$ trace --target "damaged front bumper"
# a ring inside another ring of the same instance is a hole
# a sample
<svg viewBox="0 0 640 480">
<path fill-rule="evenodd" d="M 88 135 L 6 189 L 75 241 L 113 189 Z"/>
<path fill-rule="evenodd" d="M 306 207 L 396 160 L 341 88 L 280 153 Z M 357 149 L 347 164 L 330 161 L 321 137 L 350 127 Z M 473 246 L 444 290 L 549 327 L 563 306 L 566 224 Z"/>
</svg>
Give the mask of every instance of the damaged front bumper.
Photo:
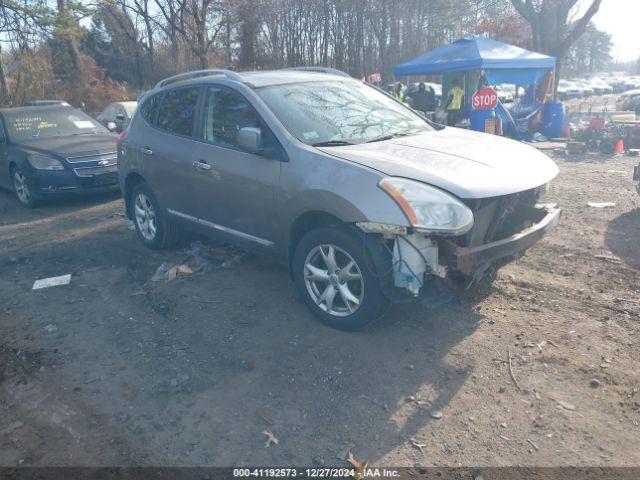
<svg viewBox="0 0 640 480">
<path fill-rule="evenodd" d="M 390 243 L 393 271 L 393 285 L 399 291 L 404 291 L 414 297 L 433 293 L 433 289 L 424 287 L 437 285 L 447 289 L 459 289 L 463 284 L 465 289 L 479 280 L 493 267 L 499 267 L 516 258 L 540 240 L 556 226 L 562 213 L 560 209 L 528 207 L 519 211 L 530 226 L 507 237 L 476 245 L 469 246 L 459 243 L 455 237 L 444 237 L 430 236 L 413 231 L 409 228 L 371 223 L 360 223 L 356 225 L 367 233 L 379 233 L 385 241 Z"/>
<path fill-rule="evenodd" d="M 542 218 L 538 223 L 509 237 L 477 246 L 469 247 L 462 247 L 449 240 L 442 241 L 443 251 L 451 258 L 451 268 L 466 274 L 470 274 L 476 269 L 508 257 L 513 257 L 531 247 L 540 240 L 556 226 L 561 214 L 561 209 L 531 209 L 538 210 Z"/>
</svg>

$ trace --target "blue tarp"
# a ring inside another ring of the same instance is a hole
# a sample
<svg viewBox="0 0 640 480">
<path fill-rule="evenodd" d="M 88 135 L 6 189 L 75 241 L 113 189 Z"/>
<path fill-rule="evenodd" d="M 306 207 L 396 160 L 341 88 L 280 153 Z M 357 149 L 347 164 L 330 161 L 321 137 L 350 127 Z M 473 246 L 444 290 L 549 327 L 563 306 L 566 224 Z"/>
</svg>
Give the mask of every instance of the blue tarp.
<svg viewBox="0 0 640 480">
<path fill-rule="evenodd" d="M 555 68 L 555 58 L 483 37 L 469 36 L 453 43 L 424 54 L 406 63 L 397 65 L 393 71 L 396 77 L 412 75 L 440 74 L 473 70 L 483 70 L 487 79 L 488 84 L 493 85 L 501 83 L 523 84 L 534 84 L 550 69 Z"/>
</svg>

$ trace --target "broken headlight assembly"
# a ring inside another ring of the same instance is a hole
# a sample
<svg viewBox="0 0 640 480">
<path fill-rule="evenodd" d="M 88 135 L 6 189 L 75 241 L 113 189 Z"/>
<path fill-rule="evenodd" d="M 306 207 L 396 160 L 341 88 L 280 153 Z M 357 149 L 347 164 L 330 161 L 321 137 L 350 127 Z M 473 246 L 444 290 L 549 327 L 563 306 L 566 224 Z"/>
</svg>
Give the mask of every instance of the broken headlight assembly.
<svg viewBox="0 0 640 480">
<path fill-rule="evenodd" d="M 397 177 L 387 177 L 380 181 L 379 186 L 399 205 L 414 228 L 417 232 L 444 235 L 460 235 L 466 233 L 472 228 L 474 220 L 472 211 L 463 203 L 451 195 L 434 187 L 415 181 Z"/>
</svg>

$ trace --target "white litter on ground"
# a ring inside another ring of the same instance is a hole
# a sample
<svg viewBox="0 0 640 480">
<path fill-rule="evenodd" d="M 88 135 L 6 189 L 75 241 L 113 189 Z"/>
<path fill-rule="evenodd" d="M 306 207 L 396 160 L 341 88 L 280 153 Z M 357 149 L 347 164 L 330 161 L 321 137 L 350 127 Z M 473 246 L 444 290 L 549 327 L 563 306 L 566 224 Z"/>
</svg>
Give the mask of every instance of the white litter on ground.
<svg viewBox="0 0 640 480">
<path fill-rule="evenodd" d="M 31 290 L 36 290 L 50 287 L 69 284 L 71 279 L 71 274 L 67 274 L 65 275 L 36 280 Z"/>
<path fill-rule="evenodd" d="M 597 208 L 614 208 L 616 203 L 612 202 L 589 202 L 586 204 L 590 207 Z"/>
</svg>

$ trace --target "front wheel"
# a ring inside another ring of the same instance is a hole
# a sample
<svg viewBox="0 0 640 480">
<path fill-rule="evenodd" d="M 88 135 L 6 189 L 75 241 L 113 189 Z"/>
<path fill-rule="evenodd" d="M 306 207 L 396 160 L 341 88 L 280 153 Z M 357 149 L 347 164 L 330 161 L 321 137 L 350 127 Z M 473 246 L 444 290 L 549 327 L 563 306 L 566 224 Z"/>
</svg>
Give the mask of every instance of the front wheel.
<svg viewBox="0 0 640 480">
<path fill-rule="evenodd" d="M 292 263 L 293 280 L 306 305 L 319 320 L 334 328 L 347 331 L 360 329 L 370 324 L 383 315 L 389 306 L 389 302 L 382 292 L 378 275 L 370 269 L 373 264 L 362 239 L 356 233 L 344 228 L 332 227 L 314 230 L 306 234 L 296 246 Z"/>
<path fill-rule="evenodd" d="M 130 200 L 132 202 L 133 216 L 136 232 L 141 241 L 150 248 L 155 249 L 167 248 L 174 245 L 178 240 L 178 231 L 177 226 L 168 219 L 166 214 L 162 212 L 154 194 L 148 184 L 143 182 L 135 186 L 131 193 Z"/>
<path fill-rule="evenodd" d="M 32 208 L 37 205 L 38 199 L 31 189 L 30 183 L 25 173 L 20 168 L 16 167 L 12 169 L 11 175 L 15 194 L 21 205 L 27 208 Z"/>
</svg>

